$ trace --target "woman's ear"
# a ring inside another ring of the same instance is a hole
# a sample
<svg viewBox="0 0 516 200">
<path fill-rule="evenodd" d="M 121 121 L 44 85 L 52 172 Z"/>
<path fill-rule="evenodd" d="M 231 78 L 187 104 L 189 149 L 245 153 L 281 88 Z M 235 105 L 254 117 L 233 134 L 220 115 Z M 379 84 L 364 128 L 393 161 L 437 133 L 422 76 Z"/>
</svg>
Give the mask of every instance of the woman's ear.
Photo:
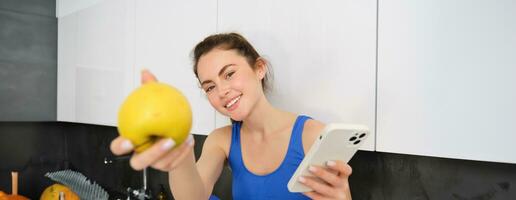
<svg viewBox="0 0 516 200">
<path fill-rule="evenodd" d="M 267 69 L 267 64 L 265 59 L 261 57 L 260 57 L 258 58 L 257 59 L 255 65 L 256 66 L 255 70 L 257 74 L 259 79 L 262 80 L 265 76 L 267 72 L 268 68 Z"/>
</svg>

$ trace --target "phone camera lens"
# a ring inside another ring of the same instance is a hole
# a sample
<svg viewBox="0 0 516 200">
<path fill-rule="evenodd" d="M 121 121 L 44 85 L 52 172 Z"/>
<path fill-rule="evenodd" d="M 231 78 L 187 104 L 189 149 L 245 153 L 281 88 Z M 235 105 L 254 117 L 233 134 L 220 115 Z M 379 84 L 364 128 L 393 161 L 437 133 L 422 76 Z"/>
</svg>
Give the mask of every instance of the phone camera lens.
<svg viewBox="0 0 516 200">
<path fill-rule="evenodd" d="M 354 136 L 350 138 L 349 141 L 354 141 L 358 138 L 355 136 Z"/>
<path fill-rule="evenodd" d="M 357 140 L 352 144 L 356 145 L 360 143 L 361 141 L 362 140 Z"/>
<path fill-rule="evenodd" d="M 366 133 L 362 133 L 359 137 L 360 138 L 364 138 L 362 137 L 366 136 Z"/>
</svg>

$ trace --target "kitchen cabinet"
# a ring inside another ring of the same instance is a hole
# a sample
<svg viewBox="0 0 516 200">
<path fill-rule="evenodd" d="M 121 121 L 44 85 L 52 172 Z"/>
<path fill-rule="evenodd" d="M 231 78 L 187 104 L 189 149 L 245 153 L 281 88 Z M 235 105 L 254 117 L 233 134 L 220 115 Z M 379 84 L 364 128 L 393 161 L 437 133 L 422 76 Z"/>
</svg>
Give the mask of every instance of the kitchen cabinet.
<svg viewBox="0 0 516 200">
<path fill-rule="evenodd" d="M 133 79 L 135 78 L 134 65 L 134 1 L 114 0 L 112 1 L 103 1 L 90 7 L 75 12 L 58 19 L 58 108 L 57 117 L 58 121 L 63 121 L 116 126 L 117 112 L 119 107 L 123 100 L 135 86 Z"/>
<path fill-rule="evenodd" d="M 168 83 L 180 89 L 188 99 L 192 108 L 193 116 L 193 123 L 192 132 L 198 134 L 209 134 L 215 127 L 215 111 L 209 103 L 205 94 L 201 89 L 198 81 L 193 72 L 193 62 L 190 56 L 195 45 L 207 36 L 216 32 L 217 12 L 217 1 L 180 1 L 158 0 L 153 1 L 137 0 L 135 5 L 136 7 L 135 22 L 135 56 L 134 60 L 135 71 L 138 72 L 143 68 L 148 68 L 155 74 L 160 81 Z M 139 77 L 134 80 L 134 84 L 139 84 Z"/>
<path fill-rule="evenodd" d="M 491 1 L 487 0 L 470 1 L 460 0 L 451 1 L 439 0 L 430 1 L 418 0 L 387 0 L 379 2 L 378 55 L 378 100 L 377 151 L 485 161 L 516 163 L 516 147 L 514 143 L 516 139 L 516 126 L 513 121 L 516 117 L 516 78 L 516 60 L 514 56 L 516 49 L 516 2 L 508 0 Z"/>
<path fill-rule="evenodd" d="M 74 13 L 84 9 L 88 8 L 97 4 L 100 3 L 106 0 L 56 0 L 56 17 L 60 18 Z"/>
<path fill-rule="evenodd" d="M 191 103 L 194 114 L 193 133 L 207 134 L 214 128 L 229 124 L 229 120 L 212 109 L 193 74 L 190 53 L 196 43 L 211 33 L 236 31 L 244 35 L 271 64 L 273 73 L 273 90 L 268 96 L 275 106 L 297 113 L 307 114 L 327 123 L 334 122 L 366 124 L 373 134 L 361 149 L 396 153 L 487 161 L 516 163 L 516 156 L 509 153 L 516 150 L 511 142 L 516 139 L 516 127 L 512 122 L 516 115 L 516 82 L 514 78 L 516 61 L 512 55 L 516 50 L 516 4 L 511 1 L 443 1 L 372 0 L 352 1 L 276 1 L 268 0 L 257 2 L 231 0 L 175 2 L 170 1 L 115 0 L 98 2 L 94 5 L 59 18 L 58 71 L 58 120 L 115 126 L 117 109 L 124 97 L 139 84 L 139 71 L 146 67 L 157 75 L 159 80 L 174 85 L 183 91 Z"/>
<path fill-rule="evenodd" d="M 220 0 L 218 8 L 218 32 L 236 31 L 243 34 L 271 64 L 274 76 L 272 92 L 269 96 L 273 105 L 292 112 L 306 114 L 324 122 L 338 122 L 362 124 L 367 125 L 374 135 L 375 129 L 375 67 L 376 45 L 376 1 L 372 0 L 354 1 L 350 0 L 340 1 L 280 1 L 268 0 L 256 2 L 232 0 Z M 364 145 L 362 149 L 374 150 L 375 136 L 371 135 Z"/>
<path fill-rule="evenodd" d="M 210 106 L 193 73 L 190 52 L 196 43 L 200 41 L 206 36 L 216 31 L 216 2 L 192 1 L 188 2 L 117 0 L 115 1 L 101 1 L 91 6 L 59 18 L 58 79 L 58 121 L 67 121 L 103 125 L 116 126 L 118 109 L 126 96 L 134 89 L 140 85 L 140 71 L 145 68 L 151 70 L 160 81 L 173 85 L 182 91 L 191 103 L 193 114 L 193 123 L 192 132 L 198 134 L 208 134 L 215 126 L 215 112 Z"/>
</svg>

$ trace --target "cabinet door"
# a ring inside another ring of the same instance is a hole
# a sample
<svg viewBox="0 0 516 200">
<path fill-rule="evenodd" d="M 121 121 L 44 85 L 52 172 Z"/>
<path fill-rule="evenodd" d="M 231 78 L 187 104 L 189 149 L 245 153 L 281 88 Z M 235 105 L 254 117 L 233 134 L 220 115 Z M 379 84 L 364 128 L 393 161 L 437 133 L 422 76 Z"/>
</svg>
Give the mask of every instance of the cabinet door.
<svg viewBox="0 0 516 200">
<path fill-rule="evenodd" d="M 95 5 L 106 0 L 56 0 L 56 17 L 60 18 L 72 14 L 76 12 L 87 8 Z"/>
<path fill-rule="evenodd" d="M 207 98 L 200 88 L 199 83 L 193 72 L 193 64 L 190 54 L 196 44 L 209 35 L 215 33 L 216 29 L 217 9 L 217 1 L 180 1 L 158 0 L 153 1 L 137 0 L 135 5 L 136 9 L 135 28 L 135 73 L 137 76 L 134 83 L 140 85 L 139 72 L 144 68 L 151 70 L 157 77 L 160 81 L 173 85 L 182 91 L 188 99 L 192 108 L 193 114 L 193 122 L 192 133 L 201 134 L 209 134 L 214 128 L 215 116 L 215 112 L 207 100 Z"/>
<path fill-rule="evenodd" d="M 355 123 L 367 125 L 374 134 L 375 130 L 375 80 L 376 32 L 376 0 L 348 1 L 300 1 L 296 0 L 280 1 L 271 0 L 257 1 L 219 0 L 219 11 L 218 32 L 236 31 L 242 33 L 272 65 L 272 69 L 274 73 L 273 92 L 268 96 L 274 106 L 296 113 L 307 114 L 326 123 L 333 122 Z M 364 145 L 364 149 L 373 150 L 375 138 L 372 134 Z"/>
<path fill-rule="evenodd" d="M 75 122 L 75 56 L 76 43 L 75 39 L 77 36 L 77 17 L 73 13 L 65 17 L 58 18 L 58 52 L 57 87 L 57 121 L 64 121 Z"/>
<path fill-rule="evenodd" d="M 491 1 L 487 0 L 470 1 L 462 0 L 447 1 L 443 0 L 387 0 L 379 2 L 378 89 L 378 110 L 377 147 L 378 151 L 465 159 L 516 163 L 516 147 L 514 143 L 516 139 L 516 126 L 513 121 L 516 117 L 516 78 L 516 60 L 514 54 L 516 50 L 516 2 L 508 0 Z"/>
<path fill-rule="evenodd" d="M 133 89 L 133 82 L 134 76 L 133 72 L 134 36 L 134 1 L 120 0 L 104 1 L 87 8 L 65 16 L 58 19 L 59 23 L 58 77 L 58 120 L 85 123 L 108 125 L 116 125 L 118 109 L 126 95 Z"/>
</svg>

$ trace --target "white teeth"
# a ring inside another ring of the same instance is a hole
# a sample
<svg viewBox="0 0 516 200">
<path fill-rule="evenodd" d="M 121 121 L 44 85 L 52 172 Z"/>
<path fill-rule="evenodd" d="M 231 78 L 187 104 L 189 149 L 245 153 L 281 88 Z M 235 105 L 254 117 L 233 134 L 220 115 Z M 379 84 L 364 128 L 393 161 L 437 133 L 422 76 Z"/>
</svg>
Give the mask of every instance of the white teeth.
<svg viewBox="0 0 516 200">
<path fill-rule="evenodd" d="M 228 108 L 234 104 L 239 100 L 241 96 L 239 96 L 237 97 L 227 104 L 225 107 Z"/>
</svg>

